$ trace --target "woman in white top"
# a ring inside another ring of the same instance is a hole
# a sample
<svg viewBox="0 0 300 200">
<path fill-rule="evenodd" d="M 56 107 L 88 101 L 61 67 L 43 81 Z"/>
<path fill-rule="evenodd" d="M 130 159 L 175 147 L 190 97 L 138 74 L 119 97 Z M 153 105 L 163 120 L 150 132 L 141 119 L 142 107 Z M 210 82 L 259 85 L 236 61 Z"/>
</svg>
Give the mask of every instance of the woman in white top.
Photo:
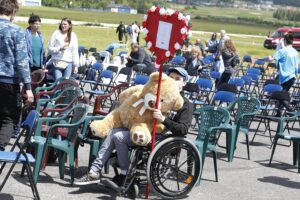
<svg viewBox="0 0 300 200">
<path fill-rule="evenodd" d="M 55 80 L 63 76 L 66 77 L 70 77 L 74 68 L 74 73 L 77 73 L 79 64 L 78 41 L 76 34 L 72 30 L 72 24 L 71 20 L 67 18 L 63 18 L 59 26 L 59 30 L 56 30 L 52 35 L 51 39 L 49 43 L 48 51 L 51 57 L 49 64 L 53 64 L 54 68 L 54 72 Z"/>
</svg>

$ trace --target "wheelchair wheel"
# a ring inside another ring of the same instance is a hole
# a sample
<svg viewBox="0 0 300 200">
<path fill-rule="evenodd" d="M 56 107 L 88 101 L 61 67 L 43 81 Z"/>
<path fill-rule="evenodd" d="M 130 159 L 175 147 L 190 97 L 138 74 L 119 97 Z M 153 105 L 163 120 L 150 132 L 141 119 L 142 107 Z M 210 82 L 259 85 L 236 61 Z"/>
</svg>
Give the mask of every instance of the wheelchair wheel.
<svg viewBox="0 0 300 200">
<path fill-rule="evenodd" d="M 197 182 L 199 177 L 202 165 L 200 156 L 195 146 L 192 142 L 185 138 L 176 137 L 172 137 L 164 140 L 159 143 L 151 154 L 148 160 L 147 165 L 147 177 L 150 188 L 154 193 L 161 197 L 165 199 L 176 199 L 185 197 L 192 189 Z"/>
</svg>

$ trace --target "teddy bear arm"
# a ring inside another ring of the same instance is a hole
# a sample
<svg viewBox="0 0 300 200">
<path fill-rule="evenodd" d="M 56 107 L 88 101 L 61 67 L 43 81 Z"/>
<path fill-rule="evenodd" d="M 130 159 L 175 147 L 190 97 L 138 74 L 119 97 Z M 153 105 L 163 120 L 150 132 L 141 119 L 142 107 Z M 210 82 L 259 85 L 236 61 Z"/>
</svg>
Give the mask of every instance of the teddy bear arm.
<svg viewBox="0 0 300 200">
<path fill-rule="evenodd" d="M 138 91 L 141 91 L 143 86 L 139 85 L 135 86 L 133 86 L 120 93 L 119 98 L 119 100 L 121 103 L 133 94 Z"/>
<path fill-rule="evenodd" d="M 112 130 L 113 128 L 117 128 L 121 127 L 121 123 L 120 116 L 118 110 L 115 110 L 108 115 L 102 120 L 98 120 L 94 121 L 90 124 L 90 129 L 91 127 L 92 132 L 95 136 L 103 138 L 107 136 L 111 129 Z"/>
</svg>

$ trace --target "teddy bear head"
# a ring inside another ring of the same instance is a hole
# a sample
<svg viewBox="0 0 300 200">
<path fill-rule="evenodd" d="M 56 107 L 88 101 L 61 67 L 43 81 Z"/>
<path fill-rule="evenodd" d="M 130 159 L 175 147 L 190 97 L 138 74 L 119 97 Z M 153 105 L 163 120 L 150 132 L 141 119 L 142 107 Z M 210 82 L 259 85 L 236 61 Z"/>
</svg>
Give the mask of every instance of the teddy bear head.
<svg viewBox="0 0 300 200">
<path fill-rule="evenodd" d="M 182 107 L 184 102 L 182 97 L 181 97 L 179 89 L 175 81 L 171 78 L 164 74 L 162 74 L 161 84 L 160 97 L 159 107 L 163 114 L 171 110 L 178 110 Z M 148 108 L 155 108 L 155 106 L 157 91 L 159 75 L 158 71 L 150 75 L 150 79 L 144 87 L 141 94 L 142 98 L 144 98 Z"/>
</svg>

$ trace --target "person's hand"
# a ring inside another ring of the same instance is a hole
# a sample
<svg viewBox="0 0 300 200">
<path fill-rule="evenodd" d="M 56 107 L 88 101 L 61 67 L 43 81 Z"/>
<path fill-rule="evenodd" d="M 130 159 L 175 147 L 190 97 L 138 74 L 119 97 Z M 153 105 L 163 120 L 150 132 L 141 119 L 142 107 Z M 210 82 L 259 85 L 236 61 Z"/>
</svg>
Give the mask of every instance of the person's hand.
<svg viewBox="0 0 300 200">
<path fill-rule="evenodd" d="M 78 68 L 79 67 L 75 66 L 74 71 L 75 74 L 79 73 L 78 72 Z"/>
<path fill-rule="evenodd" d="M 161 110 L 157 109 L 154 109 L 153 116 L 153 118 L 157 119 L 159 123 L 160 121 L 160 123 L 163 122 L 165 119 L 166 118 L 162 115 Z"/>
<path fill-rule="evenodd" d="M 131 56 L 129 56 L 125 59 L 130 60 L 131 60 Z"/>
<path fill-rule="evenodd" d="M 27 101 L 31 103 L 34 102 L 34 96 L 32 92 L 32 90 L 26 90 L 27 100 Z"/>
</svg>

